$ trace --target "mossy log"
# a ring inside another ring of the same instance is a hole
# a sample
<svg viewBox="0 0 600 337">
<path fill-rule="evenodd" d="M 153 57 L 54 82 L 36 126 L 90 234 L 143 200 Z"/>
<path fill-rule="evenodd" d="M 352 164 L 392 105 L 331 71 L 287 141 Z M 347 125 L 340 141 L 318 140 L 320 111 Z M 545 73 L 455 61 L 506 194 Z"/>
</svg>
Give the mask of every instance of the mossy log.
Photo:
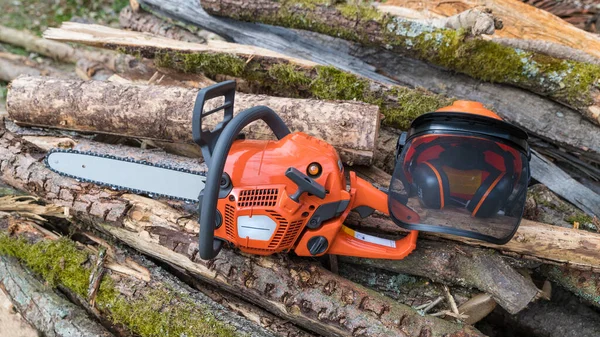
<svg viewBox="0 0 600 337">
<path fill-rule="evenodd" d="M 503 245 L 496 245 L 477 240 L 437 233 L 419 233 L 420 237 L 431 239 L 437 239 L 441 238 L 455 241 L 472 246 L 493 248 L 507 255 L 555 265 L 563 265 L 580 270 L 587 270 L 600 271 L 600 234 L 587 231 L 555 226 L 528 220 L 522 218 L 519 228 L 511 240 Z M 374 231 L 375 230 L 381 233 L 393 235 L 403 235 L 407 232 L 398 226 L 388 217 L 376 213 L 364 219 L 351 212 L 346 223 L 358 229 Z M 388 186 L 391 180 L 390 175 L 378 169 L 359 167 L 354 168 L 359 175 L 379 186 L 384 187 Z"/>
<path fill-rule="evenodd" d="M 408 9 L 431 16 L 444 18 L 454 16 L 464 11 L 484 7 L 492 12 L 494 16 L 501 20 L 503 24 L 502 29 L 496 30 L 491 38 L 495 40 L 500 39 L 516 39 L 527 42 L 537 41 L 545 43 L 565 46 L 600 59 L 600 39 L 597 35 L 586 32 L 566 22 L 562 19 L 546 11 L 537 8 L 525 3 L 527 1 L 501 0 L 486 1 L 482 0 L 461 0 L 449 2 L 442 0 L 434 0 L 423 2 L 416 2 L 408 0 L 392 0 L 387 2 L 382 6 L 377 7 L 382 11 L 387 12 L 399 8 Z"/>
<path fill-rule="evenodd" d="M 0 290 L 6 293 L 17 310 L 39 333 L 49 337 L 109 337 L 114 335 L 88 316 L 85 311 L 57 294 L 31 275 L 29 271 L 25 269 L 20 265 L 18 260 L 12 257 L 0 255 Z"/>
<path fill-rule="evenodd" d="M 44 32 L 44 37 L 52 40 L 73 42 L 98 47 L 115 49 L 153 59 L 156 66 L 160 69 L 170 69 L 189 74 L 202 73 L 214 80 L 226 76 L 242 79 L 251 92 L 284 97 L 325 99 L 332 100 L 356 100 L 379 106 L 384 118 L 382 123 L 402 128 L 407 128 L 411 120 L 422 113 L 428 112 L 449 104 L 452 100 L 446 97 L 434 94 L 422 89 L 415 89 L 394 85 L 390 85 L 360 77 L 330 66 L 324 66 L 304 59 L 294 58 L 262 48 L 218 41 L 209 41 L 205 44 L 195 44 L 163 38 L 146 33 L 130 32 L 97 25 L 87 25 L 67 22 L 62 24 L 60 28 L 51 28 Z"/>
<path fill-rule="evenodd" d="M 50 65 L 43 64 L 32 61 L 22 56 L 13 54 L 0 52 L 0 81 L 9 82 L 21 75 L 40 76 L 48 76 L 58 78 L 75 78 L 74 74 L 69 74 Z"/>
<path fill-rule="evenodd" d="M 531 280 L 526 278 L 515 270 L 494 251 L 470 247 L 466 247 L 446 242 L 436 242 L 420 241 L 416 250 L 404 259 L 395 261 L 375 259 L 358 259 L 351 257 L 339 256 L 340 261 L 353 264 L 378 268 L 394 272 L 415 275 L 429 278 L 436 282 L 478 289 L 493 296 L 496 302 L 511 314 L 515 314 L 527 307 L 529 303 L 537 299 L 539 290 Z"/>
<path fill-rule="evenodd" d="M 121 84 L 99 81 L 68 81 L 29 77 L 20 77 L 11 83 L 7 97 L 7 109 L 10 118 L 20 124 L 63 129 L 105 133 L 183 143 L 192 143 L 191 123 L 193 107 L 199 90 L 179 87 Z M 302 131 L 322 139 L 334 146 L 345 163 L 369 165 L 372 160 L 380 121 L 378 107 L 360 102 L 281 98 L 237 93 L 235 99 L 234 114 L 257 105 L 265 105 L 276 111 L 292 131 Z M 245 128 L 244 132 L 249 139 L 274 139 L 273 133 L 264 122 L 258 121 Z M 222 120 L 222 114 L 213 114 L 203 120 L 203 127 L 213 128 Z M 219 106 L 219 99 L 207 101 L 205 109 L 209 110 Z"/>
<path fill-rule="evenodd" d="M 413 21 L 384 14 L 367 4 L 358 5 L 345 2 L 333 5 L 319 1 L 297 2 L 280 2 L 272 0 L 260 0 L 246 1 L 242 7 L 236 0 L 203 0 L 201 5 L 210 14 L 229 17 L 234 19 L 313 31 L 358 42 L 364 45 L 380 47 L 408 57 L 417 59 L 488 82 L 510 84 L 543 95 L 575 109 L 592 122 L 600 125 L 600 89 L 597 84 L 600 77 L 600 66 L 569 60 L 557 59 L 546 55 L 523 51 L 482 39 L 467 37 L 459 31 L 432 27 Z"/>
<path fill-rule="evenodd" d="M 79 242 L 49 231 L 30 221 L 19 218 L 4 216 L 0 221 L 0 259 L 15 258 L 42 278 L 45 283 L 59 288 L 75 302 L 85 307 L 90 314 L 120 335 L 131 333 L 144 337 L 173 335 L 230 337 L 237 336 L 256 336 L 273 337 L 274 333 L 218 304 L 203 294 L 188 287 L 148 260 L 126 251 L 88 233 L 79 231 L 73 226 L 62 229 L 71 232 L 70 237 L 79 238 Z M 68 331 L 63 336 L 100 336 L 109 335 L 97 332 L 71 331 L 74 327 L 90 325 L 85 314 L 76 314 L 72 304 L 65 304 L 65 308 L 49 312 L 59 317 L 50 317 L 46 314 L 35 318 L 57 326 L 57 331 Z M 87 294 L 94 285 L 91 276 L 98 267 L 104 269 L 93 298 Z M 64 310 L 74 311 L 69 315 L 64 315 Z M 98 265 L 101 253 L 106 256 Z M 68 326 L 70 320 L 73 327 Z"/>
<path fill-rule="evenodd" d="M 9 184 L 35 194 L 50 202 L 68 206 L 76 219 L 85 220 L 90 224 L 139 251 L 176 267 L 192 276 L 231 292 L 284 318 L 310 331 L 327 336 L 339 336 L 353 334 L 368 336 L 482 336 L 479 332 L 469 326 L 457 324 L 429 316 L 421 316 L 414 310 L 380 294 L 344 279 L 305 259 L 295 260 L 288 254 L 264 257 L 243 255 L 236 250 L 224 248 L 216 259 L 204 261 L 197 257 L 197 221 L 186 212 L 174 208 L 155 200 L 136 195 L 124 194 L 56 175 L 44 166 L 41 160 L 46 151 L 5 130 L 0 140 L 0 158 L 1 178 Z M 149 159 L 142 151 L 108 146 L 103 150 L 116 155 L 128 154 L 137 159 Z M 75 147 L 102 153 L 102 149 L 87 141 L 87 146 Z M 149 156 L 157 156 L 156 152 L 151 151 Z M 170 164 L 178 165 L 176 160 Z"/>
</svg>

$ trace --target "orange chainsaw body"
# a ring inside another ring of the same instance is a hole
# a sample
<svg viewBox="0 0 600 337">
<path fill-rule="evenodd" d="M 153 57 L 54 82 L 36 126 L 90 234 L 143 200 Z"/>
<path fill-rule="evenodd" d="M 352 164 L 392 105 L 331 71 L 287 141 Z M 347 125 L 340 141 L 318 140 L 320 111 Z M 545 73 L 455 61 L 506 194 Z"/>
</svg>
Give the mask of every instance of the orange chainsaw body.
<svg viewBox="0 0 600 337">
<path fill-rule="evenodd" d="M 215 229 L 215 237 L 228 241 L 244 252 L 261 255 L 266 255 L 293 250 L 300 256 L 319 256 L 326 253 L 376 258 L 401 259 L 410 253 L 416 246 L 417 231 L 413 231 L 406 237 L 397 241 L 380 239 L 361 234 L 342 225 L 349 211 L 363 205 L 388 215 L 386 194 L 350 172 L 350 187 L 348 191 L 343 165 L 335 149 L 328 143 L 301 132 L 294 132 L 276 141 L 252 140 L 236 140 L 232 145 L 223 171 L 230 176 L 232 188 L 227 195 L 219 198 L 217 208 L 222 217 L 222 225 Z M 308 193 L 302 193 L 297 202 L 289 198 L 299 187 L 283 173 L 290 167 L 296 168 L 324 187 L 327 192 L 323 199 Z M 310 251 L 308 241 L 317 236 L 324 248 Z M 321 169 L 315 176 L 314 164 Z M 308 170 L 311 164 L 314 171 Z"/>
</svg>

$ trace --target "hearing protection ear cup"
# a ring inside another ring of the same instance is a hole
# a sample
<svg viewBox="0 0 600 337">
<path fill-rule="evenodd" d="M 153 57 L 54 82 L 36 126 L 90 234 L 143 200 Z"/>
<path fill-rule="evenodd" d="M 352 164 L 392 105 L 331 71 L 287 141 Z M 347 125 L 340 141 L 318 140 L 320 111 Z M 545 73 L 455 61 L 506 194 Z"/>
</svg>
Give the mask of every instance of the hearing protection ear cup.
<svg viewBox="0 0 600 337">
<path fill-rule="evenodd" d="M 511 177 L 504 172 L 501 172 L 497 174 L 490 174 L 477 190 L 471 199 L 467 207 L 473 216 L 485 218 L 495 215 L 502 207 L 510 195 L 512 188 Z"/>
<path fill-rule="evenodd" d="M 416 190 L 416 193 L 426 208 L 443 209 L 449 194 L 449 182 L 447 177 L 443 171 L 436 165 L 434 161 L 430 162 L 425 161 L 417 165 L 416 166 L 412 173 L 414 186 Z"/>
</svg>

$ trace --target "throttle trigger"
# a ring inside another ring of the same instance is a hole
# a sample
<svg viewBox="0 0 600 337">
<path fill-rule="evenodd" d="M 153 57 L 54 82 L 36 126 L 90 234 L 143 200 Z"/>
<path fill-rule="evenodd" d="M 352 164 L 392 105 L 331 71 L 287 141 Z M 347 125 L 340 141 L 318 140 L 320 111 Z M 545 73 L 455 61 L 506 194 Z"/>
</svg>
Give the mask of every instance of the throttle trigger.
<svg viewBox="0 0 600 337">
<path fill-rule="evenodd" d="M 305 192 L 312 194 L 320 198 L 320 199 L 324 199 L 326 195 L 326 191 L 324 187 L 297 169 L 293 167 L 289 167 L 285 173 L 286 177 L 293 181 L 298 187 L 297 191 L 289 197 L 296 202 L 299 202 L 299 197 Z"/>
</svg>

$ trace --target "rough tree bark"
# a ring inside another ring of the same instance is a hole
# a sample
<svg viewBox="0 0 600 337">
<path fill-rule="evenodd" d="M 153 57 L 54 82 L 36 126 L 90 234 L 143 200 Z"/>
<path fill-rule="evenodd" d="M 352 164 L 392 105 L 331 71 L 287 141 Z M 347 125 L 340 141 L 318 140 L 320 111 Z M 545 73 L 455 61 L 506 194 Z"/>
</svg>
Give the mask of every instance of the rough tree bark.
<svg viewBox="0 0 600 337">
<path fill-rule="evenodd" d="M 433 242 L 421 241 L 418 245 L 418 249 L 404 259 L 396 261 L 373 259 L 358 259 L 351 257 L 339 256 L 340 261 L 358 265 L 374 267 L 398 273 L 406 273 L 430 278 L 437 283 L 454 284 L 470 288 L 476 288 L 493 296 L 497 303 L 510 313 L 515 314 L 527 307 L 529 303 L 537 299 L 539 290 L 533 282 L 516 271 L 498 255 L 493 251 L 461 246 L 444 242 Z"/>
<path fill-rule="evenodd" d="M 193 108 L 198 90 L 178 87 L 127 85 L 97 81 L 66 81 L 22 76 L 11 83 L 7 97 L 7 108 L 10 118 L 21 124 L 73 130 L 90 131 L 177 142 L 192 143 L 191 125 Z M 378 107 L 360 102 L 341 101 L 337 102 L 317 100 L 281 98 L 237 93 L 235 99 L 234 114 L 257 105 L 265 105 L 276 111 L 292 131 L 302 131 L 322 139 L 335 147 L 343 161 L 351 165 L 371 163 L 379 126 Z M 274 139 L 273 133 L 261 120 L 245 128 L 247 137 L 253 139 Z M 214 114 L 203 120 L 203 126 L 212 128 L 223 119 L 221 114 Z M 206 102 L 205 110 L 213 109 L 220 105 L 218 99 Z M 45 103 L 36 105 L 36 101 Z"/>
<path fill-rule="evenodd" d="M 192 290 L 148 260 L 126 251 L 88 233 L 80 231 L 73 226 L 61 230 L 71 231 L 70 237 L 79 238 L 83 244 L 44 229 L 30 221 L 12 217 L 4 217 L 0 222 L 0 238 L 3 244 L 0 252 L 17 259 L 23 264 L 30 267 L 49 284 L 58 287 L 75 302 L 86 308 L 91 315 L 121 335 L 127 335 L 126 331 L 143 336 L 155 336 L 159 334 L 196 335 L 200 331 L 204 334 L 224 337 L 250 335 L 254 336 L 273 337 L 275 331 L 271 331 L 232 312 L 197 291 Z M 61 310 L 54 309 L 57 316 L 41 315 L 33 320 L 41 320 L 50 325 L 54 324 L 64 336 L 97 336 L 103 334 L 93 331 L 86 334 L 70 330 L 78 326 L 94 326 L 78 315 L 61 316 Z M 90 275 L 101 267 L 105 270 L 97 284 L 93 283 Z M 24 291 L 13 299 L 18 300 L 33 294 Z M 100 261 L 99 249 L 104 249 L 106 257 Z M 96 294 L 90 298 L 88 289 L 96 289 Z M 28 311 L 23 302 L 19 308 Z M 73 304 L 66 304 L 65 308 L 72 308 Z M 47 256 L 35 256 L 40 253 Z M 49 255 L 56 261 L 50 261 Z"/>
<path fill-rule="evenodd" d="M 0 287 L 8 296 L 19 312 L 38 332 L 50 337 L 73 337 L 77 336 L 86 337 L 109 337 L 113 335 L 100 325 L 88 317 L 85 311 L 50 290 L 21 266 L 15 258 L 0 255 Z"/>
<path fill-rule="evenodd" d="M 359 5 L 346 3 L 335 5 L 330 5 L 318 3 L 311 6 L 305 6 L 293 2 L 285 3 L 268 0 L 245 1 L 242 7 L 236 0 L 202 0 L 202 7 L 211 14 L 229 17 L 235 19 L 277 25 L 292 28 L 304 29 L 342 38 L 367 45 L 385 48 L 401 55 L 421 60 L 485 81 L 509 84 L 543 95 L 577 110 L 585 117 L 600 126 L 600 89 L 595 85 L 600 77 L 600 66 L 573 61 L 556 59 L 549 56 L 518 50 L 489 41 L 477 38 L 464 38 L 456 30 L 435 28 L 405 19 L 382 14 L 370 5 Z"/>
<path fill-rule="evenodd" d="M 294 58 L 262 48 L 218 41 L 210 41 L 206 44 L 194 44 L 167 39 L 145 33 L 130 32 L 96 25 L 85 25 L 74 23 L 65 23 L 59 28 L 53 28 L 46 31 L 43 35 L 49 39 L 79 43 L 106 48 L 118 49 L 153 59 L 159 69 L 170 69 L 186 73 L 203 73 L 215 80 L 224 75 L 240 79 L 245 83 L 239 89 L 248 92 L 287 97 L 350 100 L 358 100 L 379 106 L 385 118 L 384 123 L 406 128 L 414 117 L 450 103 L 451 100 L 445 97 L 431 94 L 425 90 L 389 85 L 359 77 L 332 67 L 326 67 L 301 58 Z"/>
<path fill-rule="evenodd" d="M 576 270 L 569 267 L 544 265 L 540 268 L 543 275 L 547 277 L 554 282 L 573 293 L 588 303 L 600 309 L 600 276 L 597 272 Z"/>
<path fill-rule="evenodd" d="M 350 333 L 368 336 L 416 336 L 424 334 L 434 336 L 480 336 L 480 333 L 468 326 L 461 326 L 429 316 L 422 317 L 414 310 L 372 291 L 357 285 L 305 260 L 297 261 L 286 255 L 263 257 L 242 255 L 237 250 L 223 249 L 215 260 L 203 261 L 197 257 L 197 222 L 186 214 L 160 202 L 135 195 L 130 195 L 104 189 L 59 176 L 49 171 L 40 161 L 44 151 L 5 130 L 0 140 L 0 158 L 1 178 L 11 185 L 32 192 L 50 202 L 71 207 L 72 214 L 81 219 L 87 218 L 89 223 L 143 253 L 176 266 L 193 276 L 233 293 L 307 329 L 323 335 L 335 336 L 346 335 Z M 115 147 L 108 147 L 111 154 L 120 155 L 127 153 L 141 159 L 129 150 L 120 151 Z"/>
</svg>

